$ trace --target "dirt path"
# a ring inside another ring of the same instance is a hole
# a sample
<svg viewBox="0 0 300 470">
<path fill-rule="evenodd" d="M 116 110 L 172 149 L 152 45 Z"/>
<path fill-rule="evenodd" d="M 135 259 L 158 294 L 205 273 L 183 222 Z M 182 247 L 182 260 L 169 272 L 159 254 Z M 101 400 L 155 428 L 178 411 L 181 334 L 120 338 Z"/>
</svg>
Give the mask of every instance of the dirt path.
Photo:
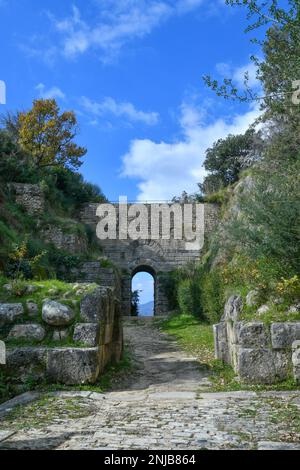
<svg viewBox="0 0 300 470">
<path fill-rule="evenodd" d="M 152 325 L 151 319 L 138 321 L 134 320 L 125 322 L 124 329 L 124 336 L 130 350 L 136 361 L 136 371 L 133 376 L 126 380 L 117 388 L 125 390 L 148 390 L 149 392 L 158 391 L 196 391 L 201 387 L 209 387 L 208 372 L 206 368 L 201 366 L 196 358 L 182 351 L 174 339 L 160 331 Z"/>
<path fill-rule="evenodd" d="M 125 329 L 125 335 L 135 353 L 137 362 L 136 372 L 118 385 L 115 391 L 103 394 L 92 392 L 59 392 L 25 406 L 25 402 L 37 397 L 31 393 L 22 397 L 23 402 L 13 420 L 4 419 L 0 424 L 0 449 L 169 449 L 173 450 L 212 449 L 300 449 L 300 392 L 265 392 L 260 394 L 252 392 L 198 393 L 199 386 L 208 387 L 207 371 L 199 366 L 194 358 L 183 352 L 171 338 L 159 332 L 149 324 L 142 325 L 131 322 Z"/>
</svg>

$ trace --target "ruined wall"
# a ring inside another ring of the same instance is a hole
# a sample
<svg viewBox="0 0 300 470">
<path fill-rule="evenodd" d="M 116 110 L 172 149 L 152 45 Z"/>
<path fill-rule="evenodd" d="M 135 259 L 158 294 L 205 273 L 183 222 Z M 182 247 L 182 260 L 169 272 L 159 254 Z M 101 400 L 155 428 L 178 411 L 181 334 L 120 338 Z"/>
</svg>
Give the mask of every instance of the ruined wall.
<svg viewBox="0 0 300 470">
<path fill-rule="evenodd" d="M 0 338 L 5 340 L 7 345 L 6 362 L 2 369 L 14 383 L 23 383 L 30 379 L 35 382 L 46 381 L 53 383 L 73 384 L 94 383 L 102 372 L 107 364 L 111 362 L 118 362 L 121 358 L 123 347 L 123 334 L 121 308 L 119 295 L 115 288 L 76 283 L 69 286 L 75 294 L 68 296 L 68 303 L 62 299 L 55 299 L 45 298 L 40 305 L 27 299 L 18 303 L 0 303 Z M 55 297 L 55 293 L 49 291 L 49 295 Z M 79 295 L 81 300 L 72 300 L 72 297 L 78 299 Z"/>
<path fill-rule="evenodd" d="M 240 296 L 232 296 L 226 304 L 221 323 L 214 325 L 215 351 L 216 358 L 232 366 L 243 382 L 251 384 L 272 384 L 283 381 L 293 376 L 300 385 L 300 322 L 278 322 L 269 324 L 262 321 L 251 321 L 239 320 L 244 305 Z"/>
<path fill-rule="evenodd" d="M 32 215 L 40 213 L 44 210 L 45 204 L 44 196 L 42 191 L 39 185 L 35 184 L 12 183 L 9 188 L 15 193 L 16 202 L 24 207 L 28 213 L 32 214 Z"/>
<path fill-rule="evenodd" d="M 69 233 L 65 232 L 62 228 L 53 225 L 49 225 L 43 229 L 41 233 L 42 238 L 48 243 L 52 243 L 59 249 L 65 250 L 73 254 L 77 254 L 86 253 L 88 246 L 88 241 L 86 236 L 75 233 Z"/>
</svg>

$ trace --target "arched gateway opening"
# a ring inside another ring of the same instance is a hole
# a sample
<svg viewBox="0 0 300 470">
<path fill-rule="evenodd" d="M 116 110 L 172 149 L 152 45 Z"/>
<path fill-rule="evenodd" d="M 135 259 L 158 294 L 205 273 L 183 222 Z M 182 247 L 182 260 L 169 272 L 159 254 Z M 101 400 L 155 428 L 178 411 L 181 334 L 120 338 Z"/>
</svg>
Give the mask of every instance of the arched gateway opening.
<svg viewBox="0 0 300 470">
<path fill-rule="evenodd" d="M 147 266 L 139 266 L 138 268 L 134 269 L 132 273 L 131 284 L 132 306 L 131 313 L 133 316 L 146 317 L 151 317 L 155 315 L 155 306 L 156 276 L 155 271 L 151 268 Z"/>
</svg>

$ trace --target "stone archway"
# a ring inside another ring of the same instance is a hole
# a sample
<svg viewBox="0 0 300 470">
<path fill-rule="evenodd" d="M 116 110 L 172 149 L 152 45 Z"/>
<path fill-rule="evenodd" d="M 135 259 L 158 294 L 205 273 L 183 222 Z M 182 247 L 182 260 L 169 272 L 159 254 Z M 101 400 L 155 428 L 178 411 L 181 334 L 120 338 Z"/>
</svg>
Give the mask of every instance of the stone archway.
<svg viewBox="0 0 300 470">
<path fill-rule="evenodd" d="M 164 239 L 161 233 L 158 239 L 153 240 L 149 240 L 113 239 L 107 239 L 99 241 L 103 252 L 103 256 L 114 263 L 119 270 L 122 283 L 122 311 L 124 316 L 130 316 L 131 310 L 131 284 L 132 276 L 140 270 L 143 270 L 152 274 L 155 280 L 155 315 L 166 315 L 169 311 L 167 298 L 165 290 L 165 280 L 170 272 L 190 263 L 198 262 L 202 256 L 202 250 L 193 248 L 183 239 L 176 239 L 171 236 L 170 239 Z M 204 204 L 204 229 L 205 237 L 214 230 L 218 222 L 219 208 L 216 204 Z M 95 232 L 99 218 L 97 214 L 98 202 L 85 205 L 80 214 L 80 220 L 84 223 L 94 228 Z M 96 283 L 101 276 L 101 271 L 100 262 L 98 269 L 93 262 L 93 268 L 89 274 L 89 280 L 95 280 Z M 117 211 L 117 225 L 119 222 L 118 203 L 114 205 Z M 143 204 L 150 210 L 152 205 L 151 203 Z M 173 219 L 171 216 L 170 223 Z"/>
<path fill-rule="evenodd" d="M 157 301 L 158 293 L 156 288 L 157 284 L 157 274 L 156 272 L 151 266 L 147 265 L 140 265 L 131 271 L 131 292 L 132 290 L 132 285 L 133 279 L 137 274 L 142 273 L 146 273 L 152 276 L 153 280 L 153 300 L 154 302 L 153 313 L 154 317 L 156 315 Z"/>
<path fill-rule="evenodd" d="M 154 316 L 167 315 L 169 308 L 164 286 L 164 274 L 166 273 L 161 272 L 153 261 L 148 259 L 149 260 L 140 260 L 132 264 L 128 270 L 122 274 L 122 305 L 123 315 L 130 316 L 131 312 L 131 295 L 132 279 L 138 272 L 146 272 L 152 275 L 154 282 Z"/>
</svg>

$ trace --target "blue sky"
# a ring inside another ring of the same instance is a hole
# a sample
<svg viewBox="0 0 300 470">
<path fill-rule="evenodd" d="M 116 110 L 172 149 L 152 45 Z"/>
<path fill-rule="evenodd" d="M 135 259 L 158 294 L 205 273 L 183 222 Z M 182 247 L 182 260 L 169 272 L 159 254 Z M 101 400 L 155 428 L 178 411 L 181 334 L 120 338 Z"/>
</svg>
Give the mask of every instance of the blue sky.
<svg viewBox="0 0 300 470">
<path fill-rule="evenodd" d="M 146 303 L 154 300 L 154 281 L 153 277 L 149 274 L 145 272 L 140 272 L 135 275 L 132 280 L 132 291 L 134 291 L 138 290 L 139 292 L 139 302 L 140 304 L 144 304 Z"/>
<path fill-rule="evenodd" d="M 232 76 L 238 84 L 249 64 L 254 47 L 249 40 L 252 35 L 245 35 L 245 11 L 225 6 L 223 0 L 82 0 L 73 1 L 42 0 L 0 0 L 0 79 L 5 81 L 7 89 L 7 104 L 0 107 L 0 111 L 28 109 L 35 97 L 55 97 L 62 109 L 76 110 L 80 126 L 79 143 L 87 147 L 88 152 L 81 170 L 87 180 L 98 184 L 110 200 L 117 200 L 120 195 L 127 195 L 130 200 L 163 200 L 179 194 L 184 190 L 195 191 L 204 174 L 202 166 L 205 149 L 218 139 L 230 133 L 243 132 L 257 115 L 257 109 L 252 106 L 235 104 L 218 99 L 203 83 L 202 76 L 209 73 L 217 77 Z M 250 71 L 254 81 L 254 71 L 250 65 Z"/>
</svg>

